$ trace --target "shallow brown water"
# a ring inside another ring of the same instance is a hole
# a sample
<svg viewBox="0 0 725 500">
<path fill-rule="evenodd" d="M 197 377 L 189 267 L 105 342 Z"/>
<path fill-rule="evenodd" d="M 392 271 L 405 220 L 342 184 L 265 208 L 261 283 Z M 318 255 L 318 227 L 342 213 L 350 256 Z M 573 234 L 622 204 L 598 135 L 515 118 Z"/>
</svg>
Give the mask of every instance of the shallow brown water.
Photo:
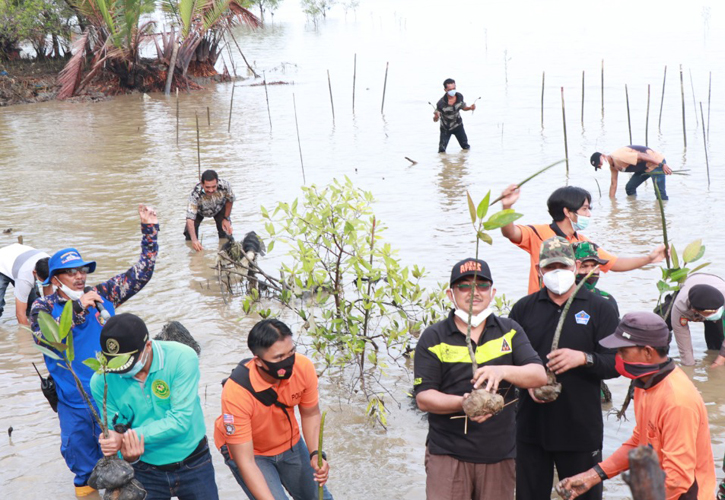
<svg viewBox="0 0 725 500">
<path fill-rule="evenodd" d="M 712 35 L 723 23 L 723 8 L 675 1 L 669 9 L 651 9 L 658 4 L 626 5 L 632 20 L 620 20 L 615 7 L 588 10 L 576 2 L 479 7 L 477 2 L 448 2 L 465 15 L 450 41 L 443 35 L 439 3 L 363 1 L 356 15 L 338 10 L 316 31 L 296 14 L 297 4 L 285 5 L 269 28 L 256 33 L 239 32 L 248 58 L 272 80 L 294 81 L 294 85 L 269 86 L 272 127 L 270 132 L 263 87 L 236 87 L 231 136 L 227 131 L 231 84 L 210 85 L 208 90 L 180 96 L 180 144 L 175 146 L 175 100 L 160 95 L 120 97 L 100 104 L 46 103 L 0 110 L 0 168 L 4 198 L 0 228 L 14 227 L 13 235 L 0 235 L 0 247 L 23 235 L 25 243 L 50 252 L 71 245 L 99 264 L 89 282 L 96 283 L 126 269 L 139 255 L 139 232 L 135 207 L 140 201 L 156 206 L 162 220 L 157 271 L 149 285 L 121 309 L 144 317 L 153 333 L 171 319 L 180 320 L 203 345 L 201 392 L 209 435 L 219 410 L 220 382 L 246 353 L 246 333 L 256 318 L 242 318 L 239 300 L 223 303 L 212 270 L 217 240 L 212 223 L 201 226 L 206 252 L 193 254 L 181 236 L 186 198 L 197 178 L 195 112 L 200 120 L 202 168 L 214 168 L 232 184 L 238 198 L 233 214 L 236 234 L 263 229 L 259 208 L 297 197 L 302 182 L 292 108 L 295 93 L 307 182 L 322 184 L 344 175 L 376 196 L 375 214 L 389 226 L 385 238 L 398 248 L 403 263 L 424 265 L 429 285 L 445 280 L 453 263 L 474 251 L 465 202 L 466 188 L 478 199 L 490 188 L 495 193 L 563 156 L 560 87 L 566 88 L 570 173 L 566 179 L 563 165 L 526 186 L 517 207 L 526 223 L 548 222 L 544 204 L 550 192 L 566 182 L 588 188 L 593 195 L 594 220 L 588 235 L 609 250 L 624 255 L 645 254 L 662 236 L 652 187 L 643 185 L 638 199 L 607 199 L 608 173 L 594 174 L 587 160 L 595 149 L 610 151 L 629 142 L 623 84 L 629 85 L 634 143 L 644 143 L 647 83 L 653 84 L 648 145 L 664 152 L 672 167 L 690 169 L 691 176 L 668 179 L 669 234 L 679 249 L 698 236 L 704 238 L 712 273 L 725 274 L 719 218 L 724 206 L 717 189 L 723 183 L 723 48 Z M 323 406 L 329 409 L 326 437 L 333 467 L 330 489 L 340 499 L 379 497 L 416 500 L 424 497 L 423 453 L 427 424 L 407 403 L 410 378 L 396 370 L 388 388 L 401 404 L 391 402 L 388 432 L 370 426 L 330 378 L 321 380 Z M 42 397 L 30 362 L 40 360 L 27 333 L 7 313 L 0 320 L 0 429 L 15 428 L 12 441 L 0 436 L 0 490 L 5 498 L 73 498 L 72 477 L 60 456 L 57 419 Z M 427 101 L 439 99 L 441 80 L 452 75 L 469 102 L 481 95 L 476 113 L 463 116 L 473 150 L 461 154 L 453 139 L 446 156 L 436 155 L 437 133 Z M 693 327 L 697 365 L 688 371 L 707 403 L 718 472 L 725 445 L 724 369 L 710 370 L 700 326 Z M 491 263 L 498 292 L 514 300 L 526 292 L 528 256 L 495 233 L 493 246 L 483 249 L 483 256 Z M 601 287 L 615 295 L 623 312 L 654 307 L 659 269 L 605 275 Z M 713 70 L 712 125 L 710 129 L 711 189 L 707 188 L 701 124 L 695 123 L 688 71 L 691 67 L 697 99 L 702 101 L 707 116 L 707 75 Z M 607 418 L 604 452 L 609 455 L 632 432 L 633 412 L 628 423 Z M 640 33 L 635 20 L 644 16 L 664 26 L 677 25 L 678 34 L 655 42 Z M 242 496 L 217 452 L 213 453 L 222 499 Z M 683 150 L 677 65 L 684 63 L 688 148 Z M 669 65 L 661 132 L 657 128 L 663 65 Z M 623 37 L 611 37 L 589 21 L 621 22 Z M 607 485 L 606 498 L 625 498 L 629 491 L 618 478 Z M 351 115 L 352 54 L 357 53 L 356 115 Z M 330 68 L 337 120 L 332 123 L 325 70 Z M 274 271 L 284 256 L 280 245 L 261 264 Z M 540 124 L 541 72 L 546 70 L 545 127 Z M 605 113 L 602 119 L 599 82 L 601 59 L 605 59 Z M 618 379 L 610 383 L 616 404 L 622 403 L 627 383 Z M 385 62 L 390 62 L 384 117 L 380 113 Z M 586 70 L 585 119 L 581 125 L 581 70 Z M 404 155 L 419 162 L 411 167 Z"/>
</svg>

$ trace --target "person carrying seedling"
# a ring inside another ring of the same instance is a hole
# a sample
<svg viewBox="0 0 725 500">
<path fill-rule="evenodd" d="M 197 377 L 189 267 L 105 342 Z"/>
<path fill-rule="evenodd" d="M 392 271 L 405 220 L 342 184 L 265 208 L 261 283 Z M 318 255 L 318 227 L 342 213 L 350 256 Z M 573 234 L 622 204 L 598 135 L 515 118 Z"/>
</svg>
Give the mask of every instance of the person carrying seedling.
<svg viewBox="0 0 725 500">
<path fill-rule="evenodd" d="M 516 463 L 516 500 L 547 500 L 551 498 L 555 466 L 559 477 L 566 477 L 586 470 L 600 461 L 603 439 L 603 423 L 600 394 L 601 380 L 618 376 L 615 366 L 615 351 L 601 346 L 598 341 L 613 332 L 619 322 L 616 313 L 607 300 L 582 288 L 575 293 L 575 277 L 578 266 L 572 246 L 566 239 L 556 236 L 543 241 L 536 270 L 546 287 L 521 299 L 513 306 L 509 316 L 527 332 L 532 346 L 541 358 L 547 360 L 547 368 L 560 386 L 560 394 L 550 403 L 538 398 L 532 390 L 521 392 L 516 419 L 517 458 Z M 566 313 L 556 347 L 552 350 L 558 325 L 567 301 L 574 296 Z M 602 500 L 601 486 L 586 494 L 588 500 Z"/>
<path fill-rule="evenodd" d="M 515 386 L 524 389 L 538 387 L 546 383 L 546 376 L 542 361 L 533 349 L 523 329 L 514 321 L 494 315 L 489 307 L 495 295 L 490 268 L 485 261 L 468 258 L 457 263 L 452 268 L 447 295 L 454 307 L 446 319 L 428 327 L 422 334 L 416 347 L 414 359 L 414 390 L 418 408 L 428 413 L 429 430 L 426 442 L 425 460 L 426 476 L 426 496 L 428 500 L 512 500 L 514 495 L 516 446 L 515 435 Z M 474 389 L 485 390 L 500 396 L 500 411 L 470 416 L 464 412 L 467 400 L 473 399 Z M 471 341 L 478 369 L 473 373 L 473 365 L 466 338 L 470 320 Z M 467 313 L 472 299 L 473 305 L 472 314 Z"/>
<path fill-rule="evenodd" d="M 325 500 L 333 499 L 326 486 L 330 469 L 326 453 L 318 448 L 321 422 L 317 376 L 312 360 L 296 352 L 291 330 L 279 319 L 264 319 L 256 324 L 249 333 L 247 343 L 254 358 L 241 361 L 228 379 L 224 379 L 221 401 L 222 414 L 215 421 L 214 440 L 232 474 L 247 496 L 253 500 L 287 500 L 285 490 L 296 500 L 317 500 L 320 486 Z M 297 405 L 301 418 L 301 434 L 294 410 Z"/>
<path fill-rule="evenodd" d="M 716 478 L 707 410 L 698 389 L 668 355 L 670 340 L 669 328 L 661 317 L 651 312 L 633 312 L 625 315 L 613 333 L 599 341 L 601 345 L 611 349 L 617 349 L 616 362 L 617 371 L 623 376 L 634 380 L 634 398 L 636 423 L 632 436 L 607 459 L 572 477 L 564 473 L 556 489 L 565 499 L 585 498 L 588 492 L 601 487 L 602 482 L 630 468 L 628 453 L 640 445 L 652 448 L 656 453 L 665 477 L 665 497 L 669 500 L 712 500 L 715 494 Z"/>
<path fill-rule="evenodd" d="M 84 261 L 76 248 L 66 248 L 55 253 L 49 260 L 49 275 L 42 286 L 56 285 L 56 293 L 35 300 L 31 312 L 30 319 L 36 342 L 40 343 L 39 313 L 44 310 L 58 322 L 67 301 L 73 301 L 72 331 L 74 342 L 75 358 L 72 365 L 86 392 L 90 394 L 90 380 L 94 372 L 82 362 L 89 358 L 94 358 L 101 347 L 99 339 L 105 318 L 115 314 L 115 309 L 140 291 L 152 277 L 158 250 L 157 237 L 159 229 L 157 216 L 153 208 L 139 204 L 142 238 L 140 259 L 129 270 L 93 287 L 86 287 L 87 274 L 95 272 L 96 265 L 95 261 Z M 61 453 L 71 471 L 75 474 L 74 483 L 77 496 L 87 496 L 96 491 L 86 484 L 96 463 L 102 456 L 96 437 L 101 432 L 78 389 L 70 372 L 62 367 L 53 359 L 45 354 L 44 359 L 49 372 L 55 382 L 58 394 L 58 414 L 61 432 Z"/>
</svg>

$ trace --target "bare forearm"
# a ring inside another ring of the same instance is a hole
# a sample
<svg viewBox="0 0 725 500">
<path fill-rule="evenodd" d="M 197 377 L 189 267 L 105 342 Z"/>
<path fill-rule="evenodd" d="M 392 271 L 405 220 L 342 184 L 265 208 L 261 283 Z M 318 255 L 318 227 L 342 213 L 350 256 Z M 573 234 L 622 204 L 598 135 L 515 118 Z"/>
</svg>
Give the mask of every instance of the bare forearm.
<svg viewBox="0 0 725 500">
<path fill-rule="evenodd" d="M 274 500 L 274 498 L 261 471 L 254 460 L 242 460 L 236 461 L 245 484 L 253 495 L 254 498 L 258 500 Z"/>
<path fill-rule="evenodd" d="M 416 401 L 420 410 L 438 414 L 447 414 L 462 412 L 462 405 L 463 397 L 454 395 L 446 394 L 433 389 L 420 392 L 416 397 Z"/>
<path fill-rule="evenodd" d="M 227 201 L 225 205 L 225 217 L 228 218 L 230 217 L 232 209 L 233 203 L 234 202 Z"/>
<path fill-rule="evenodd" d="M 532 363 L 521 366 L 513 366 L 507 367 L 507 372 L 505 378 L 505 380 L 518 387 L 523 389 L 536 388 L 543 386 L 547 383 L 547 378 L 545 370 L 542 365 Z"/>
<path fill-rule="evenodd" d="M 305 416 L 301 410 L 301 424 L 304 437 L 306 443 L 309 451 L 312 452 L 318 449 L 321 416 L 318 408 L 316 414 L 309 415 Z"/>
<path fill-rule="evenodd" d="M 20 325 L 29 326 L 29 322 L 26 313 L 27 307 L 27 303 L 21 302 L 16 299 L 16 316 L 17 320 Z"/>
<path fill-rule="evenodd" d="M 632 270 L 640 268 L 646 265 L 651 263 L 651 258 L 647 255 L 640 257 L 619 257 L 616 261 L 610 270 L 617 272 L 623 272 Z"/>
<path fill-rule="evenodd" d="M 192 219 L 186 219 L 186 223 L 187 231 L 193 241 L 197 241 L 197 236 L 194 224 L 194 220 Z"/>
<path fill-rule="evenodd" d="M 513 223 L 509 224 L 501 228 L 502 235 L 508 239 L 513 243 L 517 244 L 522 241 L 522 233 L 520 229 Z M 506 209 L 511 207 L 503 207 Z"/>
</svg>

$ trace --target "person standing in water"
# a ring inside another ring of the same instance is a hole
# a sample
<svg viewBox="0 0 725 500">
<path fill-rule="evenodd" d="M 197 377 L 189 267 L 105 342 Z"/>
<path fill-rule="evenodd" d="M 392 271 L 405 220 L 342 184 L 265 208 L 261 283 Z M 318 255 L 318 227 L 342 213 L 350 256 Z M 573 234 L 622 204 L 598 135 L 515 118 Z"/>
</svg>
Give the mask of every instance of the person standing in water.
<svg viewBox="0 0 725 500">
<path fill-rule="evenodd" d="M 456 91 L 456 84 L 454 80 L 449 78 L 443 82 L 446 93 L 437 103 L 433 121 L 437 123 L 440 119 L 440 128 L 439 153 L 445 153 L 451 135 L 455 135 L 462 149 L 466 150 L 470 149 L 460 113 L 461 110 L 467 111 L 476 109 L 475 104 L 467 106 L 462 95 Z"/>
</svg>

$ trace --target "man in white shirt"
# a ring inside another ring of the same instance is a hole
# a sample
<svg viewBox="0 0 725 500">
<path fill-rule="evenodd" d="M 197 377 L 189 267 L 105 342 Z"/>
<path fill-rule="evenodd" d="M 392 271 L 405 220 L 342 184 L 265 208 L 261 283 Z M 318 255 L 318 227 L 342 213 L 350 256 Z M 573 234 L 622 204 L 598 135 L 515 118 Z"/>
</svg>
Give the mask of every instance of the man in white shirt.
<svg viewBox="0 0 725 500">
<path fill-rule="evenodd" d="M 29 322 L 27 317 L 33 301 L 37 296 L 35 292 L 36 278 L 34 271 L 36 264 L 40 259 L 49 258 L 48 254 L 26 245 L 15 243 L 0 249 L 0 316 L 2 316 L 5 304 L 5 294 L 9 284 L 13 284 L 14 288 L 16 318 L 19 324 L 28 326 Z"/>
</svg>

